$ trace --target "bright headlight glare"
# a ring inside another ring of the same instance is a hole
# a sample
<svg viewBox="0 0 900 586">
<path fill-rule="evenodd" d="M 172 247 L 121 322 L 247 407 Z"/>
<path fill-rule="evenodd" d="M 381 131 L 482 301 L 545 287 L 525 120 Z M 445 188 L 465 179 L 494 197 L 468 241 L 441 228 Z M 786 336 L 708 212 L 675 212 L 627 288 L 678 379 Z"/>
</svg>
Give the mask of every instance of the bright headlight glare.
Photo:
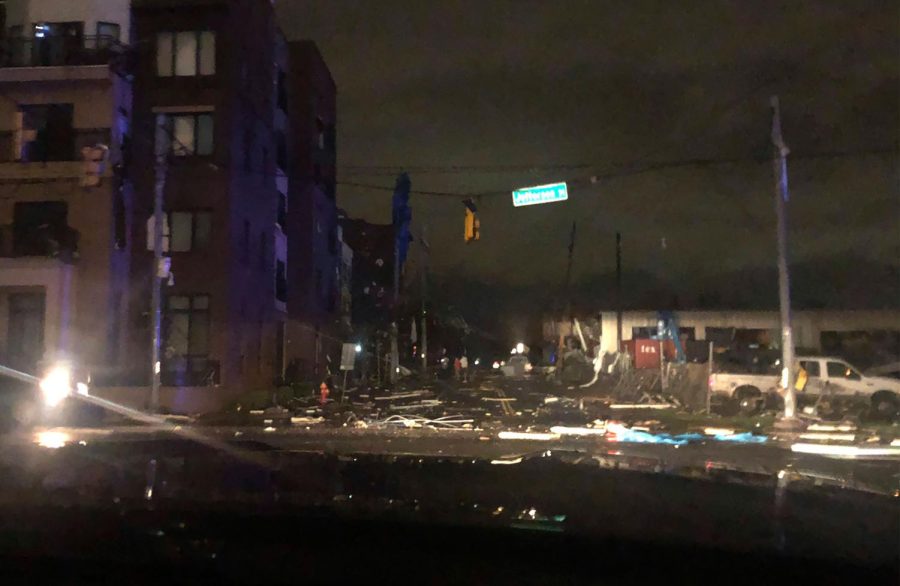
<svg viewBox="0 0 900 586">
<path fill-rule="evenodd" d="M 71 372 L 69 368 L 64 366 L 56 366 L 50 370 L 40 382 L 40 388 L 43 398 L 45 404 L 50 407 L 55 407 L 61 403 L 71 392 Z"/>
</svg>

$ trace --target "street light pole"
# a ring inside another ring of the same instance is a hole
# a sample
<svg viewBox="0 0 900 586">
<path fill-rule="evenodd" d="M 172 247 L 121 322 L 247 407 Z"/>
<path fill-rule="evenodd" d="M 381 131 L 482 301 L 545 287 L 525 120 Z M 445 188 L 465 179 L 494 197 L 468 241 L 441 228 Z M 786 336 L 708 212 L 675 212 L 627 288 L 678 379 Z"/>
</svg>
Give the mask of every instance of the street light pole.
<svg viewBox="0 0 900 586">
<path fill-rule="evenodd" d="M 166 117 L 160 114 L 156 118 L 156 123 L 154 207 L 154 231 L 153 236 L 154 258 L 151 283 L 152 287 L 152 324 L 151 391 L 149 405 L 150 412 L 157 412 L 159 408 L 161 377 L 161 345 L 162 279 L 165 272 L 163 253 L 163 233 L 165 221 L 163 210 L 164 191 L 166 182 L 168 149 L 169 141 L 160 140 L 160 136 L 167 136 Z"/>
<path fill-rule="evenodd" d="M 616 231 L 616 278 L 615 293 L 616 315 L 616 353 L 622 352 L 622 331 L 623 327 L 622 302 L 622 256 L 621 233 Z"/>
<path fill-rule="evenodd" d="M 796 420 L 796 399 L 794 387 L 794 342 L 792 332 L 790 300 L 790 286 L 787 253 L 787 204 L 789 195 L 786 157 L 790 152 L 782 138 L 779 101 L 777 96 L 772 96 L 770 101 L 772 109 L 772 121 L 771 138 L 774 151 L 773 164 L 775 183 L 775 203 L 777 222 L 778 272 L 782 357 L 781 385 L 784 390 L 784 409 L 783 420 L 790 423 Z"/>
<path fill-rule="evenodd" d="M 421 333 L 422 339 L 421 352 L 422 370 L 423 374 L 427 374 L 428 356 L 427 333 L 427 311 L 426 307 L 427 291 L 427 273 L 429 246 L 427 240 L 427 226 L 423 225 L 420 239 L 421 243 L 421 257 L 422 261 L 421 272 L 422 289 L 421 310 Z"/>
</svg>

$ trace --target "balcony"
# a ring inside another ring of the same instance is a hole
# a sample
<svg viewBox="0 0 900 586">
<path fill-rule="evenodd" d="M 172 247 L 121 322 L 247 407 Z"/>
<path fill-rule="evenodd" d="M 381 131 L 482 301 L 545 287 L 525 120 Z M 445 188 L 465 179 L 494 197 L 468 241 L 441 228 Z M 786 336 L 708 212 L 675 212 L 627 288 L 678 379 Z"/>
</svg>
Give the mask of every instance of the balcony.
<svg viewBox="0 0 900 586">
<path fill-rule="evenodd" d="M 0 46 L 0 68 L 105 65 L 109 63 L 112 57 L 122 52 L 122 46 L 114 36 L 68 36 L 47 36 L 40 38 L 5 38 Z"/>
<path fill-rule="evenodd" d="M 53 258 L 68 264 L 75 262 L 79 258 L 78 245 L 80 233 L 76 230 L 68 226 L 59 226 L 55 227 L 43 226 L 33 229 L 25 229 L 14 224 L 0 225 L 0 258 Z"/>
<path fill-rule="evenodd" d="M 111 133 L 109 128 L 95 128 L 93 129 L 69 129 L 65 132 L 57 133 L 52 141 L 49 137 L 40 136 L 35 140 L 21 142 L 21 152 L 16 153 L 16 133 L 12 131 L 0 131 L 0 163 L 16 162 L 29 163 L 64 162 L 83 162 L 82 147 L 92 147 L 98 144 L 110 145 Z"/>
</svg>

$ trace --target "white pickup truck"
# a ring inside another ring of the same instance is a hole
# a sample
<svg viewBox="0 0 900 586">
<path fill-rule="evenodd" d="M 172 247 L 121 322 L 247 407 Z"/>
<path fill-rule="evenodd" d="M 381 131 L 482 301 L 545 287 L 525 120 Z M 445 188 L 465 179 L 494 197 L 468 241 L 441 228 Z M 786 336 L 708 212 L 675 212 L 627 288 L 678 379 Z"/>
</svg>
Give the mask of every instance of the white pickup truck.
<svg viewBox="0 0 900 586">
<path fill-rule="evenodd" d="M 900 412 L 900 380 L 877 376 L 865 376 L 857 369 L 842 359 L 831 357 L 804 356 L 798 358 L 799 365 L 807 372 L 808 381 L 803 391 L 797 393 L 799 400 L 808 397 L 818 397 L 827 392 L 835 397 L 847 397 L 868 398 L 874 413 L 881 419 L 894 419 Z M 715 373 L 709 378 L 709 387 L 712 394 L 737 400 L 742 412 L 749 413 L 757 411 L 765 398 L 778 393 L 779 375 Z"/>
</svg>

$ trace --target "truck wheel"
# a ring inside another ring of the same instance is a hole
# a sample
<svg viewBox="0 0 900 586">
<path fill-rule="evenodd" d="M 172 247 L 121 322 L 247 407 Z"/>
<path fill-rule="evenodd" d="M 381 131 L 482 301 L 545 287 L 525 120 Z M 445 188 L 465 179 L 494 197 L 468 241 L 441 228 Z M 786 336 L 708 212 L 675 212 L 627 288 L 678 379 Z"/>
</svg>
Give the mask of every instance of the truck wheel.
<svg viewBox="0 0 900 586">
<path fill-rule="evenodd" d="M 881 390 L 873 394 L 871 398 L 872 415 L 879 420 L 886 421 L 891 421 L 895 419 L 900 411 L 900 401 L 895 393 L 885 390 Z"/>
<path fill-rule="evenodd" d="M 740 387 L 735 390 L 734 397 L 738 405 L 738 409 L 742 415 L 753 415 L 759 412 L 763 403 L 761 391 L 756 387 L 748 385 Z"/>
</svg>

